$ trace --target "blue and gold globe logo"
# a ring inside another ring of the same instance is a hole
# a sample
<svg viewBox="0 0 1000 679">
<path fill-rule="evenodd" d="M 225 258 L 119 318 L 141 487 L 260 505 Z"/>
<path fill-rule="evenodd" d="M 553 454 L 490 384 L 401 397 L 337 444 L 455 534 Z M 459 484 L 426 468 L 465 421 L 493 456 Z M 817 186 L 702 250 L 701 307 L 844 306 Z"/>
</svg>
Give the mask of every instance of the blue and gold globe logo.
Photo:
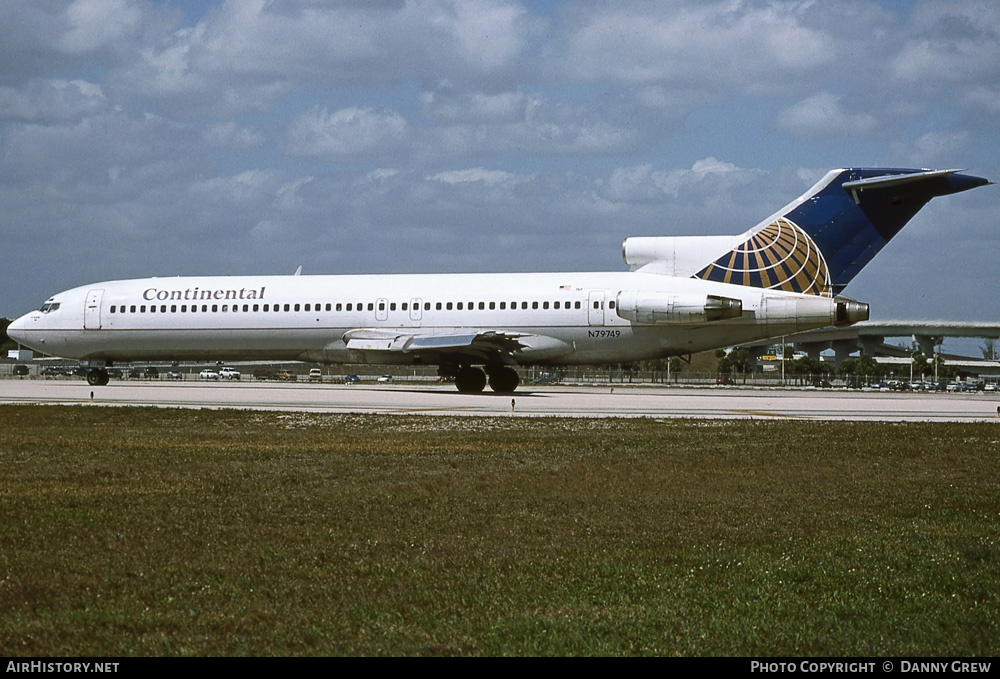
<svg viewBox="0 0 1000 679">
<path fill-rule="evenodd" d="M 718 282 L 832 297 L 833 292 L 826 262 L 813 240 L 797 225 L 785 218 L 779 218 L 734 249 L 697 273 L 695 277 Z"/>
</svg>

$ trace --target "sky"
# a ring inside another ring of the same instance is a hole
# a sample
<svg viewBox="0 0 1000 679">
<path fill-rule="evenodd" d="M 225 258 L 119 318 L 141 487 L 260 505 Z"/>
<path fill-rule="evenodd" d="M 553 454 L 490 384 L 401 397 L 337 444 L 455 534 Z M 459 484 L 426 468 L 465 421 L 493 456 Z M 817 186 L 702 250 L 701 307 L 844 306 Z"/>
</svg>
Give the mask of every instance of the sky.
<svg viewBox="0 0 1000 679">
<path fill-rule="evenodd" d="M 631 235 L 729 235 L 745 231 L 803 193 L 830 168 L 857 166 L 957 168 L 1000 182 L 1000 4 L 994 0 L 786 2 L 683 0 L 654 2 L 374 0 L 190 0 L 27 0 L 0 4 L 0 316 L 18 317 L 62 289 L 110 279 L 213 274 L 347 273 L 625 270 L 620 241 Z M 872 320 L 925 319 L 996 322 L 1000 302 L 1000 185 L 933 200 L 849 286 L 844 294 L 872 304 Z"/>
</svg>

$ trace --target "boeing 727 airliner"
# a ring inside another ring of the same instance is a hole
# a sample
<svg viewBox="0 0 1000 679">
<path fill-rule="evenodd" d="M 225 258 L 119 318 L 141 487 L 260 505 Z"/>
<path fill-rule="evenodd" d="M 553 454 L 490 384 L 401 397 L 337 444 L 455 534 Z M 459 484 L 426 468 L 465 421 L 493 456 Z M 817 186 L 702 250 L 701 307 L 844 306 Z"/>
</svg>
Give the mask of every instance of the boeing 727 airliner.
<svg viewBox="0 0 1000 679">
<path fill-rule="evenodd" d="M 7 333 L 21 344 L 50 355 L 79 359 L 87 366 L 90 385 L 107 384 L 107 368 L 117 361 L 156 360 L 292 360 L 327 363 L 434 364 L 442 376 L 453 377 L 460 392 L 482 392 L 487 382 L 495 392 L 511 393 L 520 383 L 515 365 L 617 363 L 676 356 L 829 326 L 849 325 L 869 318 L 868 305 L 841 296 L 842 289 L 929 200 L 990 183 L 958 170 L 834 169 L 802 196 L 746 232 L 732 236 L 627 238 L 622 250 L 630 271 L 577 273 L 180 277 L 100 282 L 61 292 L 10 325 Z"/>
</svg>

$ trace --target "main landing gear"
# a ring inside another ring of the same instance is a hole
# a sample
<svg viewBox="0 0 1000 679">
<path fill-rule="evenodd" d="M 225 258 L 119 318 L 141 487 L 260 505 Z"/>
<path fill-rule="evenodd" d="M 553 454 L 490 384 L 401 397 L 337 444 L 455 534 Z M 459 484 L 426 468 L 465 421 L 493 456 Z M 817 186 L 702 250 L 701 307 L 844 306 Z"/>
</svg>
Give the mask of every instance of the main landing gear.
<svg viewBox="0 0 1000 679">
<path fill-rule="evenodd" d="M 488 382 L 492 390 L 497 393 L 513 393 L 521 381 L 515 369 L 503 366 L 487 366 L 485 374 L 482 369 L 469 366 L 463 366 L 454 371 L 455 383 L 458 390 L 463 393 L 481 393 L 487 384 L 487 372 L 489 376 Z M 442 370 L 442 374 L 447 374 Z"/>
<path fill-rule="evenodd" d="M 514 369 L 507 367 L 498 367 L 489 371 L 489 383 L 492 390 L 498 393 L 513 393 L 519 384 L 520 380 L 518 373 Z"/>
<path fill-rule="evenodd" d="M 110 379 L 108 372 L 104 369 L 89 369 L 86 376 L 89 386 L 104 386 L 108 384 Z"/>
</svg>

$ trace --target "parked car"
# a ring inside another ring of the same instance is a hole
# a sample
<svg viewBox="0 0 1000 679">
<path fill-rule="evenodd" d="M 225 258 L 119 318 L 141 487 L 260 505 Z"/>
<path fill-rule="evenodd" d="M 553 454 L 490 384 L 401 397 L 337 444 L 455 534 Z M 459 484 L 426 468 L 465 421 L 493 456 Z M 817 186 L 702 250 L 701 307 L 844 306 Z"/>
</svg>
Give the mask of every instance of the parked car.
<svg viewBox="0 0 1000 679">
<path fill-rule="evenodd" d="M 276 379 L 286 381 L 293 381 L 297 378 L 294 374 L 287 370 L 280 370 L 275 375 Z"/>
<path fill-rule="evenodd" d="M 172 370 L 167 373 L 167 379 L 174 380 L 183 380 L 183 375 L 180 371 L 176 370 Z"/>
<path fill-rule="evenodd" d="M 277 375 L 272 371 L 261 368 L 253 370 L 252 377 L 257 380 L 266 380 L 277 379 Z"/>
<path fill-rule="evenodd" d="M 148 378 L 159 378 L 159 371 L 157 367 L 151 366 L 147 366 L 144 370 L 144 376 Z"/>
<path fill-rule="evenodd" d="M 322 370 L 319 368 L 311 368 L 309 371 L 309 375 L 308 377 L 310 382 L 317 382 L 322 381 Z"/>
<path fill-rule="evenodd" d="M 65 370 L 63 368 L 54 366 L 50 366 L 45 368 L 41 372 L 41 374 L 47 376 L 56 376 L 65 374 Z"/>
<path fill-rule="evenodd" d="M 13 376 L 26 376 L 29 374 L 29 370 L 28 366 L 24 365 L 15 365 L 13 371 Z"/>
<path fill-rule="evenodd" d="M 380 383 L 391 383 L 393 380 L 393 376 L 391 375 L 382 375 L 376 380 Z"/>
<path fill-rule="evenodd" d="M 241 377 L 241 373 L 233 368 L 229 367 L 222 367 L 219 371 L 218 376 L 223 379 L 239 381 Z"/>
<path fill-rule="evenodd" d="M 361 378 L 356 374 L 349 374 L 344 377 L 344 384 L 356 384 L 361 382 Z"/>
<path fill-rule="evenodd" d="M 554 384 L 559 382 L 559 376 L 557 373 L 543 372 L 533 378 L 532 383 L 535 384 Z"/>
<path fill-rule="evenodd" d="M 219 373 L 212 369 L 206 368 L 200 372 L 200 378 L 202 379 L 219 380 Z"/>
</svg>

